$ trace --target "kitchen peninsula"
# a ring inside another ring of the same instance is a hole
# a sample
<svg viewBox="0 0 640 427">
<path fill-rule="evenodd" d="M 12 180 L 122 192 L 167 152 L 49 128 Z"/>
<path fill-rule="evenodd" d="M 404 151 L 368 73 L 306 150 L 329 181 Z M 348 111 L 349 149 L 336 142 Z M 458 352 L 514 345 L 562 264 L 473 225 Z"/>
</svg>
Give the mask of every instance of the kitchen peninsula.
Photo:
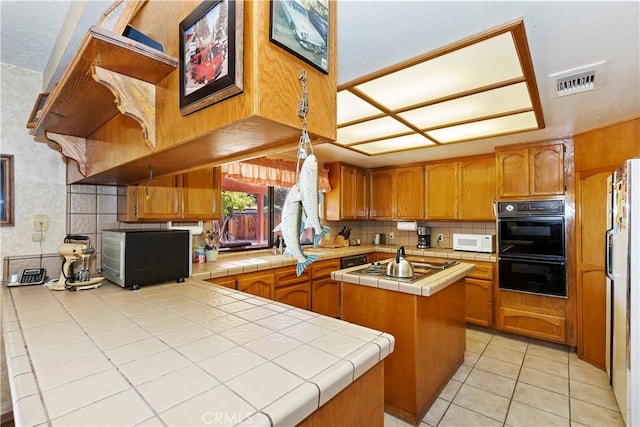
<svg viewBox="0 0 640 427">
<path fill-rule="evenodd" d="M 453 266 L 410 283 L 387 277 L 365 276 L 354 273 L 362 267 L 353 267 L 332 273 L 332 279 L 342 281 L 342 320 L 385 331 L 393 335 L 396 340 L 394 353 L 385 360 L 384 377 L 385 411 L 415 425 L 420 422 L 441 391 L 463 362 L 466 343 L 465 318 L 465 290 L 464 277 L 474 269 L 474 264 L 460 262 Z"/>
<path fill-rule="evenodd" d="M 394 336 L 195 279 L 189 279 L 184 283 L 165 283 L 130 292 L 108 282 L 96 289 L 73 292 L 50 291 L 40 286 L 2 288 L 2 324 L 16 425 L 260 425 L 383 425 L 383 360 L 394 350 Z"/>
</svg>

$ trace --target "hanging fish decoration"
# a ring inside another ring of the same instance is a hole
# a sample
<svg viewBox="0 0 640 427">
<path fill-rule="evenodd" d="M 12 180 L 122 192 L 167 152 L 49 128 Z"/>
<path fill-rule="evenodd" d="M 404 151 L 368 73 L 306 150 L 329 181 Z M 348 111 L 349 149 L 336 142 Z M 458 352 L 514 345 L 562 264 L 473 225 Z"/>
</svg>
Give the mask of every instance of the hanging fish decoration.
<svg viewBox="0 0 640 427">
<path fill-rule="evenodd" d="M 302 227 L 302 217 L 303 213 L 302 198 L 298 182 L 292 186 L 287 195 L 282 210 L 282 222 L 273 231 L 281 231 L 286 247 L 285 255 L 291 256 L 295 257 L 298 261 L 296 268 L 296 274 L 299 277 L 307 266 L 318 259 L 318 255 L 311 255 L 305 256 L 300 242 L 300 238 Z"/>
<path fill-rule="evenodd" d="M 317 247 L 320 242 L 326 234 L 330 231 L 330 227 L 322 226 L 319 215 L 319 203 L 323 197 L 318 188 L 318 162 L 316 156 L 312 153 L 307 156 L 302 165 L 299 177 L 299 184 L 302 201 L 303 210 L 306 215 L 306 219 L 304 229 L 312 227 L 314 231 L 313 246 Z"/>
</svg>

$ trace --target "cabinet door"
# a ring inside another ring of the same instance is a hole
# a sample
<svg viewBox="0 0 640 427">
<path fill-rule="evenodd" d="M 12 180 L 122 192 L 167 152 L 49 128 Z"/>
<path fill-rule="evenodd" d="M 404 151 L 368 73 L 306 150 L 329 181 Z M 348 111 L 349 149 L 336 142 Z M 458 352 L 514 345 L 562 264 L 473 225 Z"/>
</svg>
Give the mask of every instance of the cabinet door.
<svg viewBox="0 0 640 427">
<path fill-rule="evenodd" d="M 237 290 L 254 295 L 270 299 L 274 299 L 274 273 L 261 273 L 252 273 L 244 274 L 237 279 Z"/>
<path fill-rule="evenodd" d="M 236 276 L 228 276 L 219 278 L 211 279 L 207 279 L 206 281 L 210 283 L 226 287 L 232 289 L 236 289 Z"/>
<path fill-rule="evenodd" d="M 149 185 L 143 184 L 138 184 L 137 189 L 137 218 L 140 220 L 162 220 L 181 219 L 182 215 L 182 175 L 176 175 L 161 178 L 153 179 Z"/>
<path fill-rule="evenodd" d="M 494 202 L 496 197 L 495 184 L 495 159 L 493 157 L 459 162 L 459 205 L 458 216 L 460 219 L 475 220 L 491 220 L 495 219 L 494 210 Z"/>
<path fill-rule="evenodd" d="M 369 200 L 369 217 L 373 219 L 390 219 L 394 218 L 396 210 L 395 202 L 396 198 L 394 193 L 395 187 L 395 172 L 392 170 L 372 171 L 370 175 Z"/>
<path fill-rule="evenodd" d="M 551 195 L 564 193 L 564 144 L 553 144 L 542 146 L 529 148 L 530 163 L 529 168 L 530 177 L 529 186 L 529 195 Z"/>
<path fill-rule="evenodd" d="M 425 185 L 424 185 L 426 197 L 425 204 L 426 219 L 455 219 L 457 216 L 457 208 L 458 170 L 456 161 L 448 163 L 425 165 Z"/>
<path fill-rule="evenodd" d="M 310 282 L 276 288 L 275 292 L 275 300 L 286 304 L 307 310 L 311 309 L 311 301 Z"/>
<path fill-rule="evenodd" d="M 340 186 L 341 196 L 340 200 L 341 206 L 341 219 L 354 219 L 357 217 L 356 200 L 356 189 L 355 185 L 356 181 L 356 169 L 346 166 L 341 166 L 341 173 Z"/>
<path fill-rule="evenodd" d="M 322 279 L 317 279 L 312 281 L 312 290 L 311 307 L 313 312 L 336 318 L 340 315 L 340 283 L 331 279 L 330 276 Z"/>
<path fill-rule="evenodd" d="M 367 219 L 368 215 L 367 194 L 367 175 L 364 170 L 356 169 L 355 176 L 355 192 L 354 196 L 355 204 L 355 214 L 357 219 Z"/>
<path fill-rule="evenodd" d="M 214 168 L 207 168 L 190 172 L 184 174 L 183 179 L 183 186 L 184 208 L 183 219 L 206 220 L 219 219 L 219 212 L 215 212 L 215 207 L 220 204 L 214 200 L 216 192 L 214 188 Z"/>
<path fill-rule="evenodd" d="M 400 168 L 396 170 L 396 218 L 401 219 L 422 219 L 424 216 L 424 175 L 422 166 L 415 166 L 417 167 Z"/>
<path fill-rule="evenodd" d="M 492 295 L 493 290 L 491 281 L 474 279 L 467 277 L 465 278 L 466 302 L 466 318 L 467 322 L 484 326 L 491 327 L 493 322 L 492 313 L 493 300 Z"/>
<path fill-rule="evenodd" d="M 513 149 L 498 151 L 496 156 L 497 170 L 497 189 L 499 197 L 506 197 L 529 196 L 529 152 L 528 148 Z"/>
</svg>

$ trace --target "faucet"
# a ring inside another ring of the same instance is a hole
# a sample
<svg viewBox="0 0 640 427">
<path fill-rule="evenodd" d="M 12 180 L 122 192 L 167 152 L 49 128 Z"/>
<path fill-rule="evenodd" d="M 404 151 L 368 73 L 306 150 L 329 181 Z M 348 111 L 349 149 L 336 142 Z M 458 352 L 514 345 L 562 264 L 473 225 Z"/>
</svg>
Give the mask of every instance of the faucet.
<svg viewBox="0 0 640 427">
<path fill-rule="evenodd" d="M 282 236 L 278 236 L 278 254 L 283 254 L 284 252 L 284 240 Z"/>
</svg>

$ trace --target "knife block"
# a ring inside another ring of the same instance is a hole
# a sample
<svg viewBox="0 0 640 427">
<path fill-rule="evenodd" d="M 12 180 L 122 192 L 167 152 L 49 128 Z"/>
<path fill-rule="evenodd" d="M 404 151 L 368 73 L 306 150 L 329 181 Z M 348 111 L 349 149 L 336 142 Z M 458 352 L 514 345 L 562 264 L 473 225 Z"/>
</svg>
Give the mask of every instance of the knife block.
<svg viewBox="0 0 640 427">
<path fill-rule="evenodd" d="M 337 246 L 349 246 L 349 242 L 341 235 L 339 235 L 335 237 L 334 244 Z"/>
</svg>

